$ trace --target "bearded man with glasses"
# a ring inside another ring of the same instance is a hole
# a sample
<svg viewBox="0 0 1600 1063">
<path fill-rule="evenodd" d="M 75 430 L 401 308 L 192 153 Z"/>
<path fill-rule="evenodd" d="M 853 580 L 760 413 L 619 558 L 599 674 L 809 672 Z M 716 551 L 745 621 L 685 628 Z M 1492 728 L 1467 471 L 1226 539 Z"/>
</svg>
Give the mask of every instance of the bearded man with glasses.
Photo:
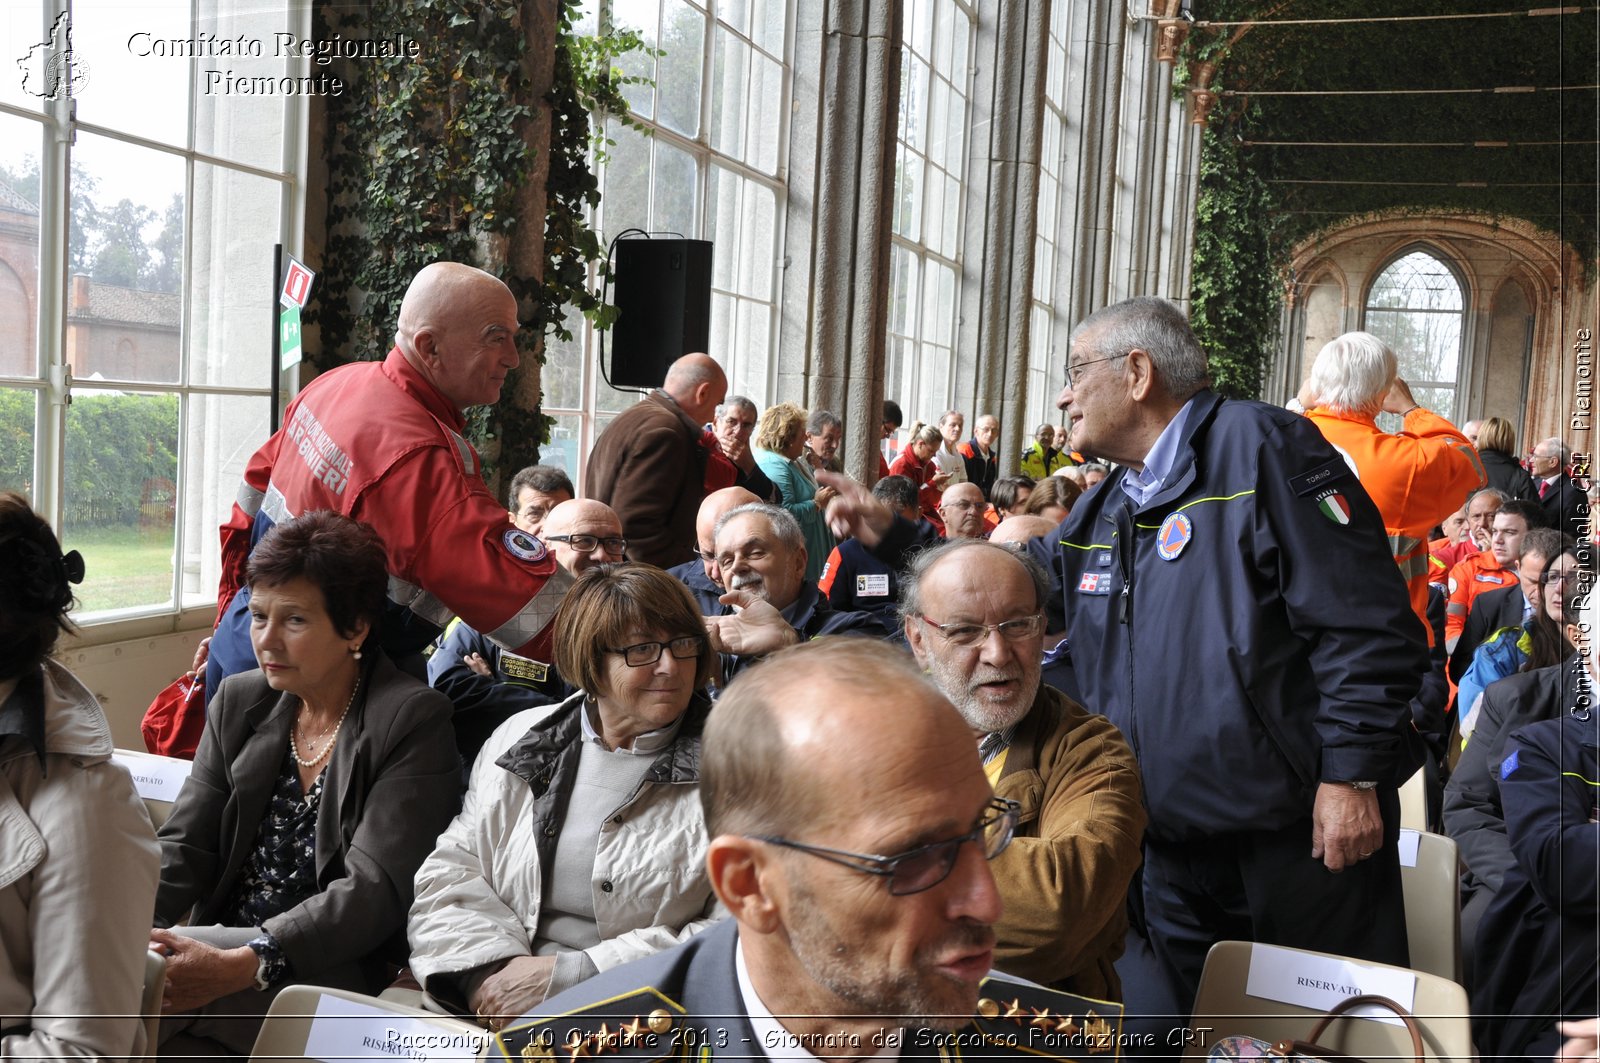
<svg viewBox="0 0 1600 1063">
<path fill-rule="evenodd" d="M 918 553 L 902 578 L 901 608 L 906 638 L 918 661 L 967 723 L 996 794 L 1019 802 L 1022 822 L 1016 842 L 991 865 L 1006 907 L 997 925 L 996 964 L 1007 973 L 1098 999 L 1121 1000 L 1121 984 L 1113 964 L 1122 953 L 1127 926 L 1124 898 L 1138 864 L 1146 819 L 1134 755 L 1115 725 L 1040 681 L 1048 578 L 1037 562 L 1004 546 L 975 540 L 953 540 Z"/>
<path fill-rule="evenodd" d="M 544 1003 L 536 1015 L 502 1033 L 500 1048 L 510 1060 L 622 1042 L 631 1056 L 655 1058 L 686 1048 L 702 1060 L 819 1059 L 933 1055 L 935 1037 L 952 1034 L 963 1056 L 1084 1057 L 1090 1038 L 1109 1049 L 1118 1008 L 994 976 L 991 970 L 1002 901 L 990 868 L 1012 841 L 1020 808 L 992 793 L 966 722 L 908 661 L 864 640 L 826 639 L 778 653 L 732 683 L 707 722 L 700 766 L 700 794 L 710 841 L 704 866 L 719 900 L 732 917 L 671 950 L 606 972 Z"/>
</svg>

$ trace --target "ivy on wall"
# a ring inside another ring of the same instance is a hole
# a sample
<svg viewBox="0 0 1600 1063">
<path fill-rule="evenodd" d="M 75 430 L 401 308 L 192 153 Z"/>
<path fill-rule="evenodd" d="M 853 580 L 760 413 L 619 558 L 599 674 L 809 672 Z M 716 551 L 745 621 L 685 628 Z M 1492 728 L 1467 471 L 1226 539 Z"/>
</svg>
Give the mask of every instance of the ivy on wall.
<svg viewBox="0 0 1600 1063">
<path fill-rule="evenodd" d="M 582 0 L 554 0 L 558 23 L 552 83 L 541 98 L 528 76 L 525 10 L 540 0 L 377 0 L 369 5 L 317 5 L 318 33 L 360 37 L 402 35 L 427 44 L 415 59 L 405 55 L 350 64 L 347 94 L 330 100 L 326 146 L 329 172 L 326 256 L 308 321 L 321 327 L 321 349 L 312 362 L 320 370 L 354 360 L 382 359 L 389 348 L 405 289 L 420 268 L 439 259 L 472 263 L 503 279 L 518 299 L 524 374 L 542 365 L 545 335 L 569 338 L 567 312 L 577 311 L 604 328 L 612 316 L 590 284 L 589 268 L 605 256 L 601 240 L 588 221 L 601 196 L 593 166 L 609 143 L 590 121 L 594 113 L 629 119 L 623 88 L 639 80 L 615 69 L 617 58 L 642 46 L 633 30 L 580 36 L 575 29 Z M 485 459 L 485 478 L 535 462 L 552 423 L 539 410 L 504 401 L 470 411 L 469 433 Z M 515 203 L 534 175 L 534 153 L 547 150 L 544 218 L 519 218 Z M 542 227 L 543 251 L 538 270 L 517 271 L 516 242 L 534 238 L 528 227 Z M 540 107 L 549 108 L 549 144 L 529 144 L 532 121 Z M 515 395 L 519 379 L 513 375 L 504 394 Z"/>
<path fill-rule="evenodd" d="M 1232 397 L 1258 398 L 1267 366 L 1276 353 L 1283 287 L 1274 247 L 1271 190 L 1235 138 L 1213 125 L 1203 135 L 1192 264 L 1191 323 L 1206 353 L 1216 391 Z"/>
<path fill-rule="evenodd" d="M 1295 247 L 1361 218 L 1433 213 L 1523 219 L 1559 239 L 1575 252 L 1592 284 L 1600 241 L 1600 198 L 1594 194 L 1600 151 L 1591 133 L 1600 123 L 1600 95 L 1589 89 L 1600 48 L 1600 20 L 1570 7 L 1511 12 L 1497 0 L 1408 0 L 1402 12 L 1387 0 L 1193 0 L 1199 24 L 1184 45 L 1173 87 L 1183 94 L 1202 62 L 1215 64 L 1210 87 L 1221 93 L 1204 136 L 1194 250 L 1193 317 L 1220 388 L 1232 394 L 1256 395 L 1275 347 L 1285 272 Z"/>
</svg>

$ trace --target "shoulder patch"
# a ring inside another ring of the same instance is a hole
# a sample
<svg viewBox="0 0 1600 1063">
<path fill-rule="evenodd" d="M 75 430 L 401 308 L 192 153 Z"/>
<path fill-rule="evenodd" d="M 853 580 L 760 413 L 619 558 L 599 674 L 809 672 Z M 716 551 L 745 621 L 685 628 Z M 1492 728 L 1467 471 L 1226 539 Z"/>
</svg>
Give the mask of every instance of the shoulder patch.
<svg viewBox="0 0 1600 1063">
<path fill-rule="evenodd" d="M 515 557 L 527 562 L 538 562 L 544 560 L 548 553 L 547 549 L 537 537 L 518 528 L 512 526 L 504 532 L 502 541 L 506 551 Z"/>
<path fill-rule="evenodd" d="M 1513 750 L 1511 754 L 1502 761 L 1500 772 L 1500 779 L 1505 780 L 1517 770 L 1519 761 L 1519 750 Z"/>
<path fill-rule="evenodd" d="M 1315 497 L 1319 512 L 1326 518 L 1336 524 L 1343 526 L 1350 523 L 1351 515 L 1350 505 L 1344 495 L 1337 490 L 1329 489 L 1320 493 Z"/>
<path fill-rule="evenodd" d="M 1341 458 L 1335 457 L 1306 472 L 1290 477 L 1288 482 L 1291 489 L 1299 496 L 1304 497 L 1326 488 L 1335 482 L 1352 474 L 1350 466 Z"/>
<path fill-rule="evenodd" d="M 592 1004 L 571 1012 L 508 1028 L 495 1038 L 501 1057 L 507 1060 L 534 1063 L 569 1063 L 585 1057 L 616 1056 L 634 1063 L 648 1063 L 675 1058 L 687 1058 L 696 1053 L 700 1043 L 705 1040 L 703 1030 L 686 1022 L 682 1006 L 651 987 Z"/>
</svg>

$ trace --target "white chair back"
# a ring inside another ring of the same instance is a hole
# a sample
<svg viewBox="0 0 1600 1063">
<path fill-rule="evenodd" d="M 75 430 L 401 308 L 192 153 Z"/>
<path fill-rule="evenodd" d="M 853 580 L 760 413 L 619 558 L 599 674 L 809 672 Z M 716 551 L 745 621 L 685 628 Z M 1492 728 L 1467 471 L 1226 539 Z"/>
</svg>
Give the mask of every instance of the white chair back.
<svg viewBox="0 0 1600 1063">
<path fill-rule="evenodd" d="M 461 1063 L 481 1058 L 495 1043 L 483 1028 L 456 1019 L 345 990 L 293 984 L 283 989 L 274 999 L 253 1047 L 251 1059 L 279 1063 L 313 1063 L 350 1058 L 425 1058 L 431 1063 Z"/>
<path fill-rule="evenodd" d="M 1424 831 L 1401 829 L 1401 872 L 1411 967 L 1461 982 L 1460 873 L 1457 843 L 1449 837 Z"/>
<path fill-rule="evenodd" d="M 1421 1030 L 1428 1059 L 1440 1063 L 1474 1063 L 1467 992 L 1455 982 L 1433 974 L 1303 950 L 1225 940 L 1215 944 L 1208 954 L 1190 1026 L 1208 1031 L 1184 1049 L 1185 1059 L 1203 1060 L 1211 1046 L 1227 1035 L 1248 1035 L 1267 1041 L 1307 1038 L 1317 1019 L 1342 998 L 1359 994 L 1334 992 L 1318 1004 L 1288 1002 L 1285 998 L 1310 999 L 1299 986 L 1305 982 L 1355 983 L 1350 988 L 1392 997 L 1411 995 L 1410 1008 Z M 1412 1042 L 1403 1026 L 1364 1018 L 1338 1019 L 1318 1041 L 1343 1055 L 1366 1059 L 1410 1059 Z M 1329 970 L 1343 971 L 1337 978 L 1329 978 Z M 1398 992 L 1397 986 L 1410 989 L 1409 994 Z"/>
</svg>

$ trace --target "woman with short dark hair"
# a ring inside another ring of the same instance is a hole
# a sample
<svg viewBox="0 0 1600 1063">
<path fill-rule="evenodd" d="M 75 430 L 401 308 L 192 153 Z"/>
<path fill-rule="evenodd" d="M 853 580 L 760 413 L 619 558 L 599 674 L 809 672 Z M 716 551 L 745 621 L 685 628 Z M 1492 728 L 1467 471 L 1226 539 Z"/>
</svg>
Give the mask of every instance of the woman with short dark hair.
<svg viewBox="0 0 1600 1063">
<path fill-rule="evenodd" d="M 530 708 L 502 724 L 479 753 L 462 811 L 419 871 L 409 926 L 412 972 L 426 991 L 425 1003 L 498 1027 L 551 995 L 607 968 L 673 945 L 704 926 L 716 904 L 703 864 L 707 838 L 698 799 L 699 736 L 710 707 L 703 690 L 717 663 L 695 604 L 681 583 L 650 565 L 604 564 L 579 574 L 553 621 L 556 667 L 581 692 L 558 706 Z"/>
<path fill-rule="evenodd" d="M 0 1014 L 0 1059 L 122 1059 L 143 1054 L 145 1035 L 139 1013 L 145 965 L 144 923 L 156 892 L 158 856 L 150 821 L 126 771 L 114 764 L 110 726 L 95 698 L 67 669 L 49 658 L 61 633 L 70 631 L 71 585 L 83 579 L 83 561 L 76 551 L 64 554 L 49 526 L 18 493 L 0 492 L 0 825 Z"/>
<path fill-rule="evenodd" d="M 397 669 L 372 641 L 385 606 L 388 576 L 383 544 L 370 526 L 320 510 L 279 525 L 262 538 L 248 561 L 250 638 L 260 668 L 226 678 L 212 702 L 192 770 L 161 833 L 162 871 L 151 944 L 169 957 L 162 1039 L 166 1054 L 248 1054 L 266 1008 L 280 987 L 297 981 L 374 993 L 384 984 L 385 946 L 402 931 L 416 869 L 457 807 L 459 771 L 448 698 Z"/>
</svg>

